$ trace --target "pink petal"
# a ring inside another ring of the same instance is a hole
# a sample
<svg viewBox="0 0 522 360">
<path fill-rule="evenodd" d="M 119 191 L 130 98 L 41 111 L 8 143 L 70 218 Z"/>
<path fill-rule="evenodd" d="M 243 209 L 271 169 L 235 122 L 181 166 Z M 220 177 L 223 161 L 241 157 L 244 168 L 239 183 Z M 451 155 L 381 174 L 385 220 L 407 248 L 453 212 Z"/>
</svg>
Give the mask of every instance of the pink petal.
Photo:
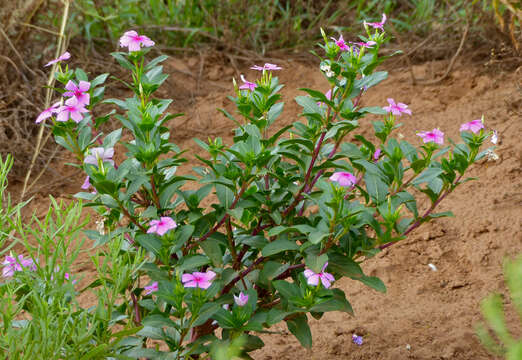
<svg viewBox="0 0 522 360">
<path fill-rule="evenodd" d="M 74 92 L 78 89 L 75 83 L 71 80 L 69 80 L 65 87 L 65 89 L 72 91 L 70 92 Z M 65 96 L 71 96 L 75 94 L 69 95 L 65 95 L 68 93 L 64 93 Z"/>
<path fill-rule="evenodd" d="M 319 275 L 314 273 L 315 274 L 309 277 L 308 276 L 307 282 L 310 286 L 311 285 L 317 286 L 319 283 L 320 276 Z"/>
<path fill-rule="evenodd" d="M 194 275 L 186 273 L 182 275 L 182 281 L 183 283 L 191 281 L 193 281 L 195 277 L 194 276 Z"/>
<path fill-rule="evenodd" d="M 199 281 L 198 287 L 203 288 L 201 289 L 206 289 L 210 287 L 211 286 L 211 282 L 209 281 L 201 281 L 200 283 Z"/>
<path fill-rule="evenodd" d="M 86 81 L 80 81 L 78 88 L 81 92 L 85 92 L 89 90 L 91 85 L 91 83 Z"/>
<path fill-rule="evenodd" d="M 184 287 L 198 287 L 198 283 L 195 281 L 190 281 L 186 283 L 184 283 Z"/>
<path fill-rule="evenodd" d="M 57 116 L 56 117 L 56 121 L 59 121 L 64 122 L 68 121 L 69 117 L 69 113 L 66 108 L 67 107 L 61 107 L 61 109 Z"/>
</svg>

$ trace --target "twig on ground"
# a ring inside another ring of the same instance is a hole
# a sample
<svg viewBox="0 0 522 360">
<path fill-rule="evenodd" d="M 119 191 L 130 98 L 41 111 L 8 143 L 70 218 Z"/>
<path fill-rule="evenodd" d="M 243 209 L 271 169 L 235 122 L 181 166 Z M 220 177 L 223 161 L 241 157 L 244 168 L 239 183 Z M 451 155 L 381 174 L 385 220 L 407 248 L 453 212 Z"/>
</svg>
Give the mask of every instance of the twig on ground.
<svg viewBox="0 0 522 360">
<path fill-rule="evenodd" d="M 46 122 L 45 120 L 41 123 L 36 142 L 35 149 L 27 172 L 25 177 L 20 199 L 22 201 L 29 187 L 27 187 L 32 170 L 36 162 L 36 160 L 42 148 L 50 137 L 50 132 L 43 143 L 42 140 Z M 62 21 L 58 38 L 55 57 L 57 58 L 62 52 L 64 48 L 65 38 L 65 29 L 68 19 L 70 4 L 70 0 L 63 0 L 64 6 L 64 10 L 62 16 Z M 55 80 L 54 75 L 57 64 L 53 64 L 52 68 L 49 74 L 47 85 L 45 104 L 45 108 L 49 107 L 52 99 L 52 90 Z M 46 168 L 44 167 L 38 177 L 39 178 Z"/>
</svg>

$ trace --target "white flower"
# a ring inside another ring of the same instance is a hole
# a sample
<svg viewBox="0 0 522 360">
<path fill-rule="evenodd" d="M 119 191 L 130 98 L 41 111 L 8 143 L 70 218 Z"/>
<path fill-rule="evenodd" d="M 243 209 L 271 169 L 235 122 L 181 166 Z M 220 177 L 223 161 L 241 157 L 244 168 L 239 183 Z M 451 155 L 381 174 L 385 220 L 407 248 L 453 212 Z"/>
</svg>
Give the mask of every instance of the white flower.
<svg viewBox="0 0 522 360">
<path fill-rule="evenodd" d="M 496 144 L 497 144 L 498 140 L 498 133 L 495 129 L 491 137 L 491 143 Z"/>
<path fill-rule="evenodd" d="M 335 75 L 333 71 L 329 70 L 330 71 L 326 71 L 325 74 L 327 77 L 333 77 Z"/>
<path fill-rule="evenodd" d="M 499 157 L 493 150 L 489 149 L 486 152 L 487 160 L 490 161 L 496 161 L 500 158 Z"/>
<path fill-rule="evenodd" d="M 320 64 L 320 70 L 324 72 L 327 72 L 331 70 L 330 65 L 326 64 L 322 64 L 321 66 Z"/>
</svg>

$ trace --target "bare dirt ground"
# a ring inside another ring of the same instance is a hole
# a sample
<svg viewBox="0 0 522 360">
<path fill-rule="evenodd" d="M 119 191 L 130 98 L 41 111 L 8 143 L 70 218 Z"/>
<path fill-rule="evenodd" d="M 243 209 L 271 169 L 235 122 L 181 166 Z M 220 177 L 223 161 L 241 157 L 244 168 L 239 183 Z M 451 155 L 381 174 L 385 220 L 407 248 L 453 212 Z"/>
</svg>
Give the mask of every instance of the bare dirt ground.
<svg viewBox="0 0 522 360">
<path fill-rule="evenodd" d="M 459 63 L 447 79 L 435 85 L 412 85 L 407 68 L 382 66 L 391 72 L 389 78 L 376 88 L 370 89 L 363 98 L 364 106 L 384 106 L 388 97 L 409 104 L 414 116 L 402 116 L 403 125 L 396 134 L 414 143 L 421 143 L 415 132 L 439 127 L 447 136 L 457 140 L 460 124 L 484 116 L 487 127 L 499 131 L 500 142 L 495 150 L 499 156 L 498 161 L 483 161 L 472 168 L 469 174 L 480 179 L 463 185 L 441 203 L 440 211 L 452 210 L 457 217 L 441 219 L 420 227 L 408 239 L 385 250 L 362 266 L 367 274 L 380 277 L 389 289 L 386 294 L 376 292 L 360 283 L 345 278 L 334 285 L 345 290 L 355 312 L 355 317 L 342 313 L 327 313 L 321 321 L 310 320 L 314 343 L 312 350 L 304 350 L 284 326 L 276 328 L 281 334 L 263 335 L 267 347 L 252 354 L 255 359 L 489 359 L 493 358 L 480 345 L 474 333 L 474 324 L 481 319 L 479 301 L 494 290 L 507 295 L 502 276 L 502 259 L 522 253 L 522 163 L 522 70 L 485 69 L 482 64 Z M 198 59 L 170 59 L 165 68 L 171 75 L 159 96 L 173 98 L 172 112 L 184 112 L 185 116 L 173 120 L 171 124 L 174 140 L 183 149 L 190 149 L 191 156 L 201 150 L 190 138 L 222 137 L 225 142 L 231 143 L 233 123 L 218 112 L 215 108 L 226 108 L 230 113 L 235 110 L 226 96 L 233 94 L 231 77 L 238 74 L 227 66 L 216 65 L 200 67 Z M 297 88 L 304 87 L 326 90 L 328 86 L 316 66 L 295 61 L 280 63 L 285 69 L 277 74 L 285 87 L 282 92 L 286 106 L 280 122 L 272 127 L 277 128 L 297 120 L 301 109 L 292 98 L 303 94 Z M 413 67 L 416 78 L 434 78 L 445 71 L 448 61 L 435 61 Z M 79 177 L 59 191 L 63 195 L 79 191 L 83 178 Z M 512 329 L 520 335 L 521 331 L 515 312 L 507 312 Z M 94 271 L 85 263 L 80 267 L 86 284 Z M 371 118 L 361 120 L 362 133 L 371 134 Z M 350 341 L 353 333 L 364 336 L 363 346 L 357 346 Z M 259 74 L 245 67 L 240 69 L 251 82 Z M 190 162 L 179 169 L 179 173 L 190 172 L 194 162 Z M 194 75 L 202 71 L 207 81 L 198 83 Z M 46 194 L 40 194 L 35 200 L 44 205 Z M 427 264 L 434 264 L 438 271 L 433 271 Z M 509 296 L 504 300 L 509 309 Z M 95 300 L 87 297 L 85 303 Z"/>
</svg>

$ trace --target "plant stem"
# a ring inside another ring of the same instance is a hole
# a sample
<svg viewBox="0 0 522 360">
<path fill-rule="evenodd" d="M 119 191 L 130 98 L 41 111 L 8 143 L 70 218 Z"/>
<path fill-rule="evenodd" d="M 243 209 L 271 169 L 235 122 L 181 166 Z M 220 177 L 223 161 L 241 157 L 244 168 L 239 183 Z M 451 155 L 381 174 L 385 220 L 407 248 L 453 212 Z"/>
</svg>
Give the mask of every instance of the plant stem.
<svg viewBox="0 0 522 360">
<path fill-rule="evenodd" d="M 304 183 L 302 187 L 295 196 L 294 200 L 288 208 L 281 213 L 282 217 L 284 217 L 297 206 L 302 199 L 301 195 L 306 188 L 312 172 L 314 165 L 316 161 L 325 137 L 326 131 L 324 130 L 321 134 L 318 141 L 311 160 L 309 167 L 305 176 Z"/>
<path fill-rule="evenodd" d="M 141 325 L 141 318 L 138 304 L 137 299 L 134 293 L 131 290 L 131 297 L 133 304 L 135 315 L 134 321 L 137 326 Z"/>
<path fill-rule="evenodd" d="M 157 193 L 153 174 L 151 174 L 150 178 L 151 184 L 152 194 L 155 205 L 158 210 L 160 209 L 160 202 Z"/>
<path fill-rule="evenodd" d="M 424 213 L 422 217 L 420 218 L 405 231 L 402 235 L 405 236 L 409 234 L 412 231 L 421 225 L 422 221 L 428 217 L 435 208 L 435 207 L 439 205 L 442 200 L 449 194 L 453 191 L 454 188 L 462 177 L 462 175 L 460 175 L 452 185 L 450 189 L 446 190 L 447 191 L 436 200 L 428 210 Z M 397 241 L 395 242 L 390 242 L 386 244 L 379 246 L 379 249 L 382 250 L 396 243 L 397 243 Z"/>
<path fill-rule="evenodd" d="M 243 271 L 237 276 L 228 284 L 225 286 L 221 292 L 221 295 L 228 293 L 233 286 L 240 280 L 245 276 L 249 274 L 255 267 L 266 259 L 265 257 L 261 256 L 252 263 L 248 268 Z"/>
<path fill-rule="evenodd" d="M 195 247 L 200 243 L 204 241 L 218 230 L 225 222 L 230 216 L 227 212 L 220 221 L 205 234 L 196 241 L 191 244 L 187 245 L 186 250 L 189 250 Z M 244 182 L 239 192 L 235 198 L 229 209 L 234 209 L 238 202 L 241 197 L 248 187 L 250 183 L 250 181 L 248 182 Z"/>
</svg>

